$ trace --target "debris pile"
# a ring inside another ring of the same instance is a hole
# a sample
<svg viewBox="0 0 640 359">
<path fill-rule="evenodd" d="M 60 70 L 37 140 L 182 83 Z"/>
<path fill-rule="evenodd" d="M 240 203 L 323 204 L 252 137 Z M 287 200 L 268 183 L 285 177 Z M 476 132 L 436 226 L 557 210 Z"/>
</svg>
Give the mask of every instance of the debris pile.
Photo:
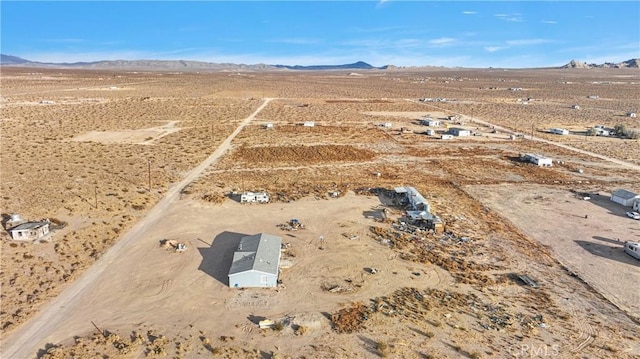
<svg viewBox="0 0 640 359">
<path fill-rule="evenodd" d="M 291 220 L 285 223 L 279 224 L 278 226 L 281 230 L 290 231 L 295 231 L 305 229 L 305 226 L 297 219 L 291 219 Z"/>
<path fill-rule="evenodd" d="M 176 252 L 182 252 L 186 251 L 187 247 L 185 243 L 179 242 L 175 240 L 164 239 L 160 241 L 160 246 L 169 250 L 173 250 Z"/>
<path fill-rule="evenodd" d="M 331 321 L 334 329 L 339 333 L 350 333 L 362 329 L 369 318 L 370 310 L 363 303 L 353 303 L 350 307 L 344 308 L 331 315 Z"/>
</svg>

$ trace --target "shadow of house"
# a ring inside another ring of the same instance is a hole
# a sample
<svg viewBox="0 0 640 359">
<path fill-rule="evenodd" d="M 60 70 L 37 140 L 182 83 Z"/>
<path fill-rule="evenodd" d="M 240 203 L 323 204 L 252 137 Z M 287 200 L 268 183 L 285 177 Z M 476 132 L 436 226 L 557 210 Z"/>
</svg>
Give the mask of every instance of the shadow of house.
<svg viewBox="0 0 640 359">
<path fill-rule="evenodd" d="M 599 256 L 608 259 L 616 261 L 633 266 L 640 267 L 640 261 L 633 258 L 624 252 L 623 247 L 619 245 L 611 246 L 587 241 L 579 240 L 573 241 L 585 250 L 593 255 Z"/>
<path fill-rule="evenodd" d="M 210 247 L 199 247 L 198 249 L 202 257 L 202 261 L 198 269 L 209 275 L 224 285 L 228 286 L 228 278 L 229 270 L 233 261 L 234 254 L 240 242 L 241 238 L 247 236 L 247 234 L 226 231 L 217 235 L 214 239 Z"/>
<path fill-rule="evenodd" d="M 592 236 L 592 238 L 600 241 L 607 242 L 612 244 L 617 245 L 621 247 L 624 247 L 624 241 L 623 241 L 619 239 L 612 239 L 599 236 Z"/>
</svg>

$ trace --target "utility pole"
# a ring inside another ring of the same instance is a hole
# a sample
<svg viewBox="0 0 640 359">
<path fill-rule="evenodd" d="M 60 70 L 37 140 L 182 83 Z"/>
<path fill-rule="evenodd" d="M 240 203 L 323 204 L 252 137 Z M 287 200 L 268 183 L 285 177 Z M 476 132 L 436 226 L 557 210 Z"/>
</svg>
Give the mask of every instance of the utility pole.
<svg viewBox="0 0 640 359">
<path fill-rule="evenodd" d="M 533 140 L 534 134 L 534 125 L 532 122 L 531 133 L 531 140 Z"/>
</svg>

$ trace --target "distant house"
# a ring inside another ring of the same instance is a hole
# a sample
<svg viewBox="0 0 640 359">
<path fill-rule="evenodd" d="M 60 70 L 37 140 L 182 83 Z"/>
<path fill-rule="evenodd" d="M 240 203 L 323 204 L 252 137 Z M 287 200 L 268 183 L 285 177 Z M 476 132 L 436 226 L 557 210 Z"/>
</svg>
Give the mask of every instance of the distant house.
<svg viewBox="0 0 640 359">
<path fill-rule="evenodd" d="M 589 95 L 588 98 L 591 99 L 599 99 L 599 96 L 595 95 Z"/>
<path fill-rule="evenodd" d="M 265 192 L 243 192 L 240 197 L 240 202 L 243 203 L 268 203 L 269 201 L 269 195 Z"/>
<path fill-rule="evenodd" d="M 431 129 L 427 129 L 426 131 L 426 135 L 431 136 L 433 136 L 435 133 L 435 131 Z"/>
<path fill-rule="evenodd" d="M 392 128 L 392 123 L 390 122 L 387 122 L 379 124 L 380 127 L 388 128 Z"/>
<path fill-rule="evenodd" d="M 630 191 L 623 189 L 619 189 L 611 192 L 611 201 L 612 201 L 626 207 L 630 207 L 634 206 L 634 202 L 638 199 L 640 199 L 640 195 Z"/>
<path fill-rule="evenodd" d="M 625 115 L 627 115 L 627 117 L 636 118 L 637 116 L 638 115 L 634 112 L 629 112 Z"/>
<path fill-rule="evenodd" d="M 453 135 L 447 134 L 443 134 L 442 136 L 441 134 L 441 139 L 444 140 L 449 140 L 453 139 Z"/>
<path fill-rule="evenodd" d="M 441 126 L 441 121 L 433 119 L 427 118 L 429 119 L 422 119 L 420 122 L 421 125 L 432 127 L 436 127 Z"/>
<path fill-rule="evenodd" d="M 580 109 L 580 106 L 576 104 L 574 106 L 573 104 L 571 108 L 574 109 Z"/>
<path fill-rule="evenodd" d="M 548 131 L 553 134 L 564 135 L 568 135 L 569 133 L 569 131 L 565 129 L 559 128 L 552 128 Z"/>
<path fill-rule="evenodd" d="M 305 121 L 303 124 L 304 127 L 314 127 L 315 125 L 316 124 L 312 121 Z"/>
<path fill-rule="evenodd" d="M 549 167 L 553 165 L 553 160 L 550 158 L 541 155 L 535 154 L 529 154 L 529 153 L 522 156 L 522 160 L 533 163 L 534 164 L 541 167 Z"/>
<path fill-rule="evenodd" d="M 276 287 L 278 278 L 281 249 L 281 238 L 276 236 L 264 233 L 242 237 L 233 257 L 233 261 L 230 268 L 228 276 L 229 280 L 229 286 L 234 288 L 257 287 Z"/>
<path fill-rule="evenodd" d="M 273 123 L 267 123 L 263 125 L 263 128 L 266 129 L 273 129 L 274 127 Z"/>
<path fill-rule="evenodd" d="M 471 130 L 461 128 L 453 127 L 449 129 L 449 132 L 451 135 L 460 137 L 471 136 Z"/>
<path fill-rule="evenodd" d="M 20 224 L 9 229 L 9 233 L 10 233 L 13 240 L 31 241 L 45 238 L 50 233 L 49 228 L 50 222 L 46 221 L 32 221 Z"/>
</svg>

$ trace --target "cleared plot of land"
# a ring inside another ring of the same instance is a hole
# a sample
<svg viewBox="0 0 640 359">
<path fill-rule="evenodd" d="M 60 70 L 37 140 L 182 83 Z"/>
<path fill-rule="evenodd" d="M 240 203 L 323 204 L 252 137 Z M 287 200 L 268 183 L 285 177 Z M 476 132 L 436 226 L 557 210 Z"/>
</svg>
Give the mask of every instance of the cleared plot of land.
<svg viewBox="0 0 640 359">
<path fill-rule="evenodd" d="M 640 282 L 640 262 L 624 253 L 622 249 L 625 241 L 640 242 L 640 221 L 633 220 L 625 216 L 624 212 L 630 210 L 610 201 L 607 195 L 595 196 L 589 201 L 580 200 L 570 192 L 542 186 L 529 186 L 517 188 L 511 185 L 497 185 L 493 186 L 469 186 L 469 191 L 477 199 L 506 217 L 522 230 L 527 235 L 551 249 L 561 262 L 601 293 L 614 304 L 637 318 L 640 318 L 640 293 L 634 283 Z"/>
<path fill-rule="evenodd" d="M 154 141 L 163 137 L 171 134 L 180 130 L 180 128 L 176 128 L 175 125 L 178 121 L 171 121 L 165 125 L 157 127 L 145 129 L 126 131 L 91 131 L 76 137 L 72 140 L 82 142 L 118 143 L 141 144 L 150 144 Z"/>
</svg>

